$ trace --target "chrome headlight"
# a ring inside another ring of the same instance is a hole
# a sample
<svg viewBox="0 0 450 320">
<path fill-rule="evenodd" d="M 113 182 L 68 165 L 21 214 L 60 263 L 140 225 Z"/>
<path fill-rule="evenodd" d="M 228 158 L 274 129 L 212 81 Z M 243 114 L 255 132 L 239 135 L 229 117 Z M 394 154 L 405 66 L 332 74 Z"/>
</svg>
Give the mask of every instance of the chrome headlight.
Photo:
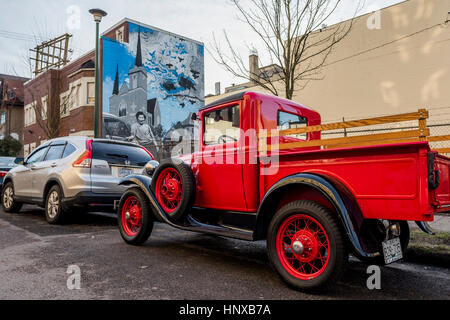
<svg viewBox="0 0 450 320">
<path fill-rule="evenodd" d="M 144 169 L 145 173 L 149 176 L 152 176 L 154 173 L 156 169 L 159 165 L 159 162 L 155 161 L 156 160 L 151 160 L 145 165 Z"/>
</svg>

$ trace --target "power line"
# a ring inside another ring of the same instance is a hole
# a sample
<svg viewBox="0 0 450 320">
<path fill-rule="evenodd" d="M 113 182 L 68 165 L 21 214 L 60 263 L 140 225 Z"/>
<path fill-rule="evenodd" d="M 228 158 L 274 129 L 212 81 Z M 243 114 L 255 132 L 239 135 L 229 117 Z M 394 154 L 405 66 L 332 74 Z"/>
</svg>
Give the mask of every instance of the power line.
<svg viewBox="0 0 450 320">
<path fill-rule="evenodd" d="M 39 36 L 36 36 L 28 34 L 20 33 L 4 30 L 0 30 L 0 37 L 5 38 L 22 41 L 34 41 L 38 40 L 42 41 L 45 39 Z"/>
<path fill-rule="evenodd" d="M 360 52 L 344 58 L 334 61 L 323 66 L 326 67 L 340 62 L 345 61 L 350 59 L 364 54 L 376 50 L 394 43 L 414 36 L 416 35 L 432 29 L 438 26 L 442 26 L 448 23 L 448 21 L 447 21 L 443 23 L 439 23 L 429 27 L 420 30 L 410 34 L 380 45 L 372 48 L 370 49 L 364 50 Z"/>
</svg>

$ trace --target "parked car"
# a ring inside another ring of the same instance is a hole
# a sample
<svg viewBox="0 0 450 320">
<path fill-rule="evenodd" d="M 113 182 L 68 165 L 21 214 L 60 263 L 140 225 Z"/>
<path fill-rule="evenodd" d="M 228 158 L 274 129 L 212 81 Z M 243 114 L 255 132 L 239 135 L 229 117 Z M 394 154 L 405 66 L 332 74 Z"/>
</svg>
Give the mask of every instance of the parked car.
<svg viewBox="0 0 450 320">
<path fill-rule="evenodd" d="M 107 113 L 103 113 L 103 137 L 107 139 L 117 140 L 124 141 L 130 141 L 132 138 L 131 131 L 127 123 L 118 117 L 112 114 Z"/>
<path fill-rule="evenodd" d="M 119 179 L 130 174 L 140 174 L 147 163 L 153 159 L 152 155 L 144 148 L 135 144 L 124 142 L 101 139 L 92 139 L 85 137 L 66 137 L 51 140 L 40 146 L 24 160 L 23 164 L 12 169 L 4 176 L 4 185 L 2 191 L 1 204 L 6 212 L 18 212 L 24 203 L 34 204 L 44 207 L 47 221 L 52 224 L 60 223 L 69 212 L 76 208 L 81 208 L 85 210 L 113 210 L 114 200 L 118 200 L 126 188 L 118 185 Z"/>
<path fill-rule="evenodd" d="M 23 162 L 23 158 L 5 157 L 0 157 L 0 189 L 3 184 L 3 180 L 5 175 L 14 167 Z"/>
</svg>

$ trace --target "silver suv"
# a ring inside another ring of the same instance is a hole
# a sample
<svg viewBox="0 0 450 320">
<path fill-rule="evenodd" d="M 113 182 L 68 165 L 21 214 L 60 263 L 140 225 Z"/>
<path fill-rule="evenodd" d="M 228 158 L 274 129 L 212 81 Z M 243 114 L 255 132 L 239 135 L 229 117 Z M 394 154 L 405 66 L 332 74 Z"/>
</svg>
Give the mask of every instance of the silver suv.
<svg viewBox="0 0 450 320">
<path fill-rule="evenodd" d="M 24 203 L 34 204 L 44 207 L 47 221 L 52 224 L 60 223 L 64 219 L 68 212 L 77 207 L 88 211 L 113 209 L 114 201 L 119 200 L 126 188 L 118 185 L 119 179 L 130 174 L 141 174 L 146 163 L 153 160 L 153 156 L 144 148 L 135 144 L 124 142 L 101 139 L 93 139 L 85 137 L 66 137 L 51 140 L 40 146 L 19 165 L 8 172 L 4 178 L 1 199 L 1 204 L 6 212 L 18 212 Z"/>
</svg>

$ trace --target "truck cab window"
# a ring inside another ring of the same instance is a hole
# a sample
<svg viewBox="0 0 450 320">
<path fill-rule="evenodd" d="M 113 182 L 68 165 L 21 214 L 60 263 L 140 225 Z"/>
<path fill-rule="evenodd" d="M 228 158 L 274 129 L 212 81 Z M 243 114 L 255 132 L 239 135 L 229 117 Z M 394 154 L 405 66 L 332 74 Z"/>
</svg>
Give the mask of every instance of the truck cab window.
<svg viewBox="0 0 450 320">
<path fill-rule="evenodd" d="M 285 130 L 306 127 L 307 125 L 307 119 L 298 115 L 281 111 L 278 111 L 277 122 L 277 129 L 280 130 Z M 307 140 L 307 133 L 302 133 L 300 134 L 286 135 L 286 137 L 290 137 L 303 140 Z"/>
<path fill-rule="evenodd" d="M 204 121 L 205 130 L 204 135 L 204 141 L 205 145 L 210 145 L 221 144 L 238 141 L 240 137 L 240 109 L 238 104 L 233 106 L 227 107 L 222 109 L 213 111 L 205 114 Z"/>
</svg>

